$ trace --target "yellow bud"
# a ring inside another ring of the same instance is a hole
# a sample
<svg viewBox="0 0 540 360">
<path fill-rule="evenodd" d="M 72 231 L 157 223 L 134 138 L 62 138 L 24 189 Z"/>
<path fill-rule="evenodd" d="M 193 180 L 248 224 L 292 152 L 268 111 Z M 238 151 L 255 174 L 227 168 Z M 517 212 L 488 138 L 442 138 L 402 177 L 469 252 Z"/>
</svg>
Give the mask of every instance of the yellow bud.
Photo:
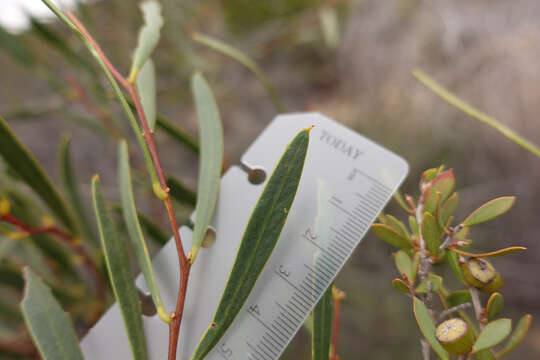
<svg viewBox="0 0 540 360">
<path fill-rule="evenodd" d="M 54 219 L 51 217 L 47 215 L 43 215 L 41 220 L 44 227 L 48 227 L 56 225 L 55 224 Z"/>
<path fill-rule="evenodd" d="M 84 260 L 84 257 L 80 255 L 73 255 L 72 257 L 72 261 L 75 265 L 79 265 L 83 264 Z"/>
<path fill-rule="evenodd" d="M 28 233 L 24 231 L 13 231 L 15 232 L 10 232 L 5 235 L 8 239 L 14 240 L 18 240 L 23 239 L 29 236 L 29 233 Z"/>
<path fill-rule="evenodd" d="M 8 215 L 11 209 L 11 205 L 8 199 L 2 198 L 0 200 L 0 215 Z"/>
</svg>

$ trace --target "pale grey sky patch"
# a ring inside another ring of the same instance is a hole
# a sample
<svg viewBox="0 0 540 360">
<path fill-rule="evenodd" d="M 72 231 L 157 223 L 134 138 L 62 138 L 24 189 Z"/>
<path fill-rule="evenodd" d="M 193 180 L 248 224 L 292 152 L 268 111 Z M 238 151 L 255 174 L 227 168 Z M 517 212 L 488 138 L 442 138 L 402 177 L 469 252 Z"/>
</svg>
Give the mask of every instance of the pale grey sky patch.
<svg viewBox="0 0 540 360">
<path fill-rule="evenodd" d="M 41 0 L 0 0 L 0 25 L 7 29 L 9 32 L 18 33 L 24 31 L 29 25 L 28 14 L 44 20 L 50 19 L 54 18 L 54 14 L 43 4 Z M 71 8 L 79 1 L 77 0 L 53 0 L 56 5 Z"/>
</svg>

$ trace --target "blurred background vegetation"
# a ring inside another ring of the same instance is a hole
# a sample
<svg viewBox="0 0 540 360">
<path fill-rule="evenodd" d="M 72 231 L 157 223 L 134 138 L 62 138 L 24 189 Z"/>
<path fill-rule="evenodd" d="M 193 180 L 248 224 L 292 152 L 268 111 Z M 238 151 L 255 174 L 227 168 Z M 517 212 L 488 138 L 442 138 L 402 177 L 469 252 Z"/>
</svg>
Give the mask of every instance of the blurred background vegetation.
<svg viewBox="0 0 540 360">
<path fill-rule="evenodd" d="M 444 164 L 455 171 L 461 196 L 457 216 L 464 216 L 487 200 L 504 195 L 517 195 L 517 203 L 509 214 L 471 233 L 480 251 L 520 244 L 529 249 L 523 254 L 496 259 L 496 266 L 505 277 L 506 315 L 515 319 L 524 312 L 533 314 L 532 328 L 525 342 L 509 359 L 538 359 L 540 353 L 540 307 L 540 235 L 540 160 L 503 137 L 443 102 L 411 77 L 411 70 L 419 66 L 453 91 L 536 143 L 540 143 L 540 69 L 540 3 L 536 0 L 456 0 L 452 1 L 378 0 L 161 0 L 165 21 L 161 41 L 153 56 L 157 73 L 158 110 L 170 121 L 196 137 L 196 119 L 189 91 L 189 77 L 194 69 L 201 69 L 212 83 L 222 113 L 225 135 L 225 150 L 230 163 L 235 164 L 248 145 L 277 113 L 270 99 L 251 73 L 238 63 L 192 41 L 193 31 L 215 36 L 241 49 L 258 63 L 275 86 L 289 112 L 318 110 L 402 155 L 410 162 L 411 171 L 402 191 L 416 195 L 420 170 Z M 116 148 L 112 128 L 131 136 L 118 105 L 107 91 L 95 90 L 106 82 L 82 45 L 65 26 L 57 23 L 42 23 L 75 51 L 71 52 L 54 42 L 36 23 L 31 30 L 16 35 L 0 32 L 0 113 L 43 165 L 50 176 L 59 183 L 57 151 L 62 133 L 70 133 L 74 169 L 87 203 L 90 195 L 89 180 L 94 173 L 102 174 L 103 190 L 110 199 L 116 197 Z M 391 288 L 391 280 L 395 275 L 390 249 L 368 235 L 340 274 L 336 284 L 347 293 L 341 323 L 339 351 L 342 359 L 420 359 L 419 332 L 412 313 L 412 303 Z M 127 73 L 141 18 L 135 1 L 107 0 L 77 7 L 78 15 L 118 68 Z M 198 159 L 192 151 L 178 144 L 162 131 L 155 132 L 165 169 L 195 188 Z M 167 230 L 165 214 L 147 187 L 138 187 L 138 206 Z M 309 337 L 300 331 L 283 359 L 310 359 Z M 16 331 L 8 319 L 0 320 L 0 339 L 7 339 Z M 14 260 L 17 255 L 0 250 L 0 264 Z M 11 285 L 1 282 L 0 290 L 18 301 Z M 183 221 L 193 208 L 185 204 L 177 214 Z M 399 213 L 398 207 L 392 204 L 386 212 Z"/>
</svg>

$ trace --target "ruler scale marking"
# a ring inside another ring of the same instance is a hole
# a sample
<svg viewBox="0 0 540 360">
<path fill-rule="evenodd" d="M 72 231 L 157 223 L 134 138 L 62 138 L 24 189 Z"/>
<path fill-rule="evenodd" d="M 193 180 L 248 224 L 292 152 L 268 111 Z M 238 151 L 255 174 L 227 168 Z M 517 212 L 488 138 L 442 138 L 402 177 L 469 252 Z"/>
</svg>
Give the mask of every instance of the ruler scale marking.
<svg viewBox="0 0 540 360">
<path fill-rule="evenodd" d="M 326 281 L 329 282 L 331 281 L 331 274 L 327 274 L 323 272 L 319 272 L 318 275 L 324 276 Z M 316 271 L 308 265 L 306 264 L 303 265 L 308 269 L 308 270 L 314 274 L 315 274 Z"/>
<path fill-rule="evenodd" d="M 293 296 L 290 300 L 289 303 L 296 307 L 298 310 L 303 312 L 303 317 L 309 310 L 309 308 L 304 305 L 300 300 Z M 303 308 L 304 310 L 302 311 L 299 307 L 299 306 Z M 293 295 L 297 296 L 296 294 Z M 294 302 L 291 301 L 295 300 L 294 301 Z"/>
<path fill-rule="evenodd" d="M 358 210 L 362 209 L 368 211 L 371 216 L 373 214 L 378 215 L 378 209 L 370 204 L 368 199 L 366 199 L 365 195 L 361 195 L 360 197 L 364 200 L 358 204 L 357 208 Z"/>
<path fill-rule="evenodd" d="M 308 153 L 300 184 L 286 223 L 270 258 L 237 316 L 217 345 L 207 356 L 206 360 L 277 360 L 353 252 L 406 174 L 408 167 L 405 161 L 375 143 L 319 114 L 307 113 L 278 116 L 243 154 L 242 162 L 246 168 L 261 167 L 268 175 L 279 159 L 281 152 L 267 149 L 283 149 L 300 129 L 315 125 L 311 131 Z M 224 287 L 246 224 L 263 187 L 249 183 L 246 174 L 241 168 L 233 166 L 222 177 L 219 196 L 212 225 L 216 232 L 216 242 L 209 248 L 201 249 L 198 261 L 192 269 L 181 333 L 186 334 L 176 360 L 188 360 L 211 320 Z M 103 317 L 111 320 L 115 316 L 118 326 L 100 320 L 98 324 L 99 331 L 91 331 L 82 344 L 85 359 L 129 358 L 129 343 L 124 339 L 101 335 L 103 346 L 95 340 L 101 334 L 113 331 L 115 335 L 123 332 L 120 314 L 116 306 Z M 153 261 L 158 282 L 166 308 L 175 306 L 179 280 L 177 260 L 172 240 L 160 252 Z M 144 317 L 143 321 L 149 341 L 149 360 L 159 360 L 166 357 L 167 328 L 155 317 Z M 191 231 L 183 226 L 181 233 L 184 247 L 191 248 Z M 326 222 L 318 222 L 322 203 L 326 209 Z M 137 284 L 145 290 L 144 279 L 138 277 Z"/>
<path fill-rule="evenodd" d="M 271 316 L 273 320 L 272 326 L 280 330 L 281 336 L 285 333 L 292 336 L 301 325 L 327 287 L 331 284 L 339 270 L 350 256 L 352 252 L 369 229 L 372 222 L 380 212 L 403 177 L 407 169 L 397 178 L 395 174 L 390 186 L 379 179 L 380 174 L 376 174 L 365 169 L 355 166 L 352 173 L 345 179 L 358 184 L 358 190 L 350 192 L 359 195 L 355 198 L 342 192 L 332 194 L 328 200 L 328 206 L 336 211 L 334 220 L 329 227 L 329 231 L 333 231 L 334 236 L 318 239 L 319 234 L 313 233 L 311 224 L 307 227 L 308 231 L 300 233 L 300 238 L 307 241 L 304 246 L 311 246 L 313 256 L 311 261 L 299 260 L 304 270 L 299 272 L 298 265 L 286 261 L 282 263 L 284 269 L 293 269 L 292 273 L 287 270 L 286 275 L 278 270 L 274 273 L 290 294 L 285 302 L 277 301 L 272 302 L 277 310 Z M 259 340 L 270 342 L 266 335 Z M 271 353 L 275 355 L 278 350 L 274 348 Z M 289 261 L 294 261 L 295 257 L 291 257 Z M 320 138 L 324 138 L 324 130 Z M 283 350 L 280 345 L 279 353 Z"/>
<path fill-rule="evenodd" d="M 313 275 L 311 274 L 307 274 L 312 276 L 309 276 L 309 283 L 316 288 L 316 292 L 319 293 L 324 291 L 324 289 L 320 284 L 315 281 L 318 279 L 313 279 L 312 277 Z M 307 280 L 302 280 L 305 281 Z M 325 283 L 324 285 L 326 285 Z"/>
<path fill-rule="evenodd" d="M 372 188 L 367 192 L 366 191 L 365 195 L 370 198 L 374 201 L 380 203 L 384 203 L 384 195 L 382 195 L 378 192 Z"/>
<path fill-rule="evenodd" d="M 281 305 L 280 303 L 276 302 L 279 308 L 286 312 L 292 317 L 296 320 L 294 321 L 300 322 L 302 316 L 299 314 L 298 314 L 292 310 L 290 310 L 287 308 Z M 298 319 L 297 317 L 298 315 Z"/>
<path fill-rule="evenodd" d="M 306 315 L 307 312 L 306 311 L 301 309 L 291 298 L 285 306 L 286 308 L 295 314 L 301 319 L 303 319 Z"/>
</svg>

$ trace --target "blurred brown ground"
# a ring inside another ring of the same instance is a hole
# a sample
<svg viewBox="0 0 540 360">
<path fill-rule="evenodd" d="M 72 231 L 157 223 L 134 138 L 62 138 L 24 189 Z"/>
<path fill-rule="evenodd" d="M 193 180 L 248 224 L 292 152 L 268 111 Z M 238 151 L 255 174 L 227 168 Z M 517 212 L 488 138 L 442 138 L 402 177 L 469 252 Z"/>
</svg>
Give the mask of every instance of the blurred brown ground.
<svg viewBox="0 0 540 360">
<path fill-rule="evenodd" d="M 322 39 L 316 10 L 308 9 L 292 18 L 272 20 L 248 32 L 232 32 L 223 24 L 221 3 L 163 0 L 167 20 L 164 35 L 155 57 L 158 72 L 159 110 L 196 135 L 196 125 L 188 87 L 189 75 L 196 64 L 207 74 L 216 93 L 224 121 L 226 150 L 234 164 L 247 146 L 276 114 L 271 102 L 250 73 L 236 63 L 190 42 L 187 34 L 194 30 L 218 36 L 238 46 L 257 60 L 285 100 L 287 111 L 318 110 L 364 134 L 408 159 L 412 171 L 402 191 L 417 195 L 416 183 L 421 170 L 444 163 L 455 170 L 460 196 L 458 219 L 487 200 L 502 195 L 517 195 L 517 204 L 506 216 L 472 231 L 476 250 L 489 250 L 511 245 L 526 245 L 528 252 L 494 260 L 506 280 L 504 315 L 513 318 L 514 324 L 524 312 L 533 314 L 533 325 L 525 342 L 509 359 L 540 359 L 540 160 L 515 145 L 499 134 L 447 105 L 420 85 L 409 73 L 418 66 L 461 96 L 538 144 L 540 139 L 540 3 L 536 0 L 464 0 L 446 1 L 378 0 L 350 1 L 342 16 L 342 37 L 337 51 L 328 50 Z M 420 359 L 419 332 L 412 315 L 410 300 L 393 290 L 390 282 L 396 275 L 391 259 L 391 250 L 370 235 L 361 244 L 338 278 L 337 285 L 347 292 L 341 323 L 339 352 L 342 359 Z M 103 175 L 105 189 L 111 197 L 117 196 L 115 185 L 115 146 L 56 113 L 32 120 L 10 118 L 9 113 L 16 107 L 44 106 L 58 99 L 41 81 L 0 52 L 0 111 L 52 175 L 56 174 L 56 148 L 60 134 L 65 131 L 73 135 L 73 150 L 79 178 L 87 185 L 91 175 L 97 172 Z M 116 64 L 126 71 L 140 20 L 133 1 L 108 0 L 90 7 L 90 29 Z M 175 145 L 166 136 L 157 133 L 165 168 L 195 186 L 197 161 L 191 154 Z M 70 71 L 58 56 L 37 41 L 30 39 L 49 67 L 60 75 Z M 301 331 L 283 359 L 309 359 L 309 337 Z M 149 200 L 145 207 L 164 222 L 160 206 Z M 84 51 L 76 39 L 70 37 L 70 43 Z M 401 214 L 392 204 L 386 211 Z M 58 26 L 59 30 L 68 35 L 66 28 Z"/>
</svg>

